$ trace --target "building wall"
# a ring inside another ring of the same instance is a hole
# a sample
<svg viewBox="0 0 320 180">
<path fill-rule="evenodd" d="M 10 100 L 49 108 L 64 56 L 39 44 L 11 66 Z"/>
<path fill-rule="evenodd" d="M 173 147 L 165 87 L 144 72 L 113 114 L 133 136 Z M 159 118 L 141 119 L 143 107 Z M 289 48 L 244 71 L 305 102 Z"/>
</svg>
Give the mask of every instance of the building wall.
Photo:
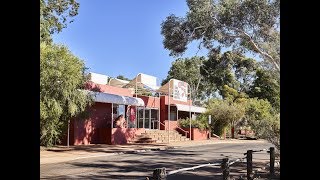
<svg viewBox="0 0 320 180">
<path fill-rule="evenodd" d="M 161 106 L 160 113 L 161 113 L 160 120 L 165 125 L 161 125 L 160 128 L 162 130 L 163 130 L 167 129 L 169 125 L 168 120 L 168 96 L 161 96 L 160 99 L 160 108 Z M 172 96 L 170 99 L 170 104 L 177 104 L 190 105 L 188 104 L 193 102 L 190 100 L 188 100 L 188 102 L 177 101 L 172 99 Z M 177 128 L 178 126 L 178 124 L 176 120 L 170 120 L 170 130 L 173 130 Z M 172 105 L 170 109 L 176 111 L 176 107 Z M 179 112 L 178 115 L 179 117 L 179 114 L 182 112 Z"/>
<path fill-rule="evenodd" d="M 171 130 L 176 130 L 176 129 L 178 126 L 178 122 L 176 121 L 171 121 L 170 119 L 170 128 L 169 125 L 169 121 L 167 120 L 166 119 L 164 123 L 165 125 L 165 129 L 169 129 L 168 128 Z"/>
<path fill-rule="evenodd" d="M 160 108 L 160 98 L 156 97 L 146 96 L 137 96 L 137 97 L 142 99 L 144 102 L 146 107 L 151 108 Z"/>
<path fill-rule="evenodd" d="M 89 109 L 88 113 L 88 117 L 83 120 L 77 119 L 74 123 L 74 145 L 87 144 L 95 144 L 104 143 L 110 141 L 111 137 L 111 130 L 107 130 L 111 128 L 111 104 L 109 103 L 96 103 Z"/>
<path fill-rule="evenodd" d="M 200 129 L 196 128 L 191 128 L 191 140 L 207 140 L 210 134 L 208 130 L 203 130 L 201 131 Z M 188 132 L 190 132 L 190 129 L 188 128 L 181 128 L 184 130 Z M 190 133 L 186 133 L 188 134 L 187 137 L 190 138 Z M 181 133 L 183 132 L 181 131 L 177 130 Z"/>
<path fill-rule="evenodd" d="M 145 129 L 143 128 L 112 128 L 112 133 L 111 144 L 125 144 L 129 142 L 131 140 L 135 138 L 135 136 L 139 135 L 144 132 L 145 132 Z"/>
<path fill-rule="evenodd" d="M 146 130 L 142 128 L 111 128 L 111 103 L 95 103 L 88 111 L 88 117 L 83 120 L 78 119 L 72 122 L 70 126 L 70 144 L 78 145 L 85 144 L 101 144 L 99 143 L 108 144 L 125 144 L 136 136 L 140 134 Z M 155 97 L 141 96 L 137 96 L 144 101 L 146 107 L 151 108 L 160 108 L 160 120 L 164 125 L 159 126 L 161 130 L 167 129 L 169 125 L 168 118 L 168 109 L 166 105 L 168 104 L 168 96 L 162 96 L 159 98 Z M 115 87 L 107 85 L 100 85 L 92 83 L 87 83 L 87 90 L 95 90 L 99 89 L 99 91 L 107 93 L 120 95 L 133 97 L 131 90 L 123 88 Z M 170 123 L 170 130 L 175 130 L 178 126 L 177 120 L 171 120 Z M 169 104 L 180 104 L 189 105 L 190 101 L 186 102 L 176 101 L 171 98 Z M 194 137 L 196 140 L 199 139 L 204 138 L 204 135 L 197 135 L 196 132 Z"/>
<path fill-rule="evenodd" d="M 188 100 L 187 102 L 181 101 L 173 100 L 173 97 L 170 97 L 170 104 L 178 104 L 187 105 L 192 104 L 192 100 Z M 160 96 L 160 99 L 163 99 L 163 103 L 166 105 L 168 105 L 168 100 L 169 100 L 168 96 Z"/>
</svg>

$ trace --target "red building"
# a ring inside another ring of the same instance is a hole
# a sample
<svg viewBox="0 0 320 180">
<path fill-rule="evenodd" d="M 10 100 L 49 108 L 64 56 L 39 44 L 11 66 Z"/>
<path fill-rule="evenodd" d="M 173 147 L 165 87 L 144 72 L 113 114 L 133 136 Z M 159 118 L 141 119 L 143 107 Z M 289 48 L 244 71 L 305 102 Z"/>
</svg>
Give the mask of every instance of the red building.
<svg viewBox="0 0 320 180">
<path fill-rule="evenodd" d="M 71 145 L 92 144 L 125 144 L 132 140 L 139 135 L 147 131 L 158 130 L 177 130 L 181 133 L 186 131 L 179 127 L 178 128 L 177 119 L 189 117 L 191 114 L 198 114 L 204 112 L 204 108 L 193 106 L 191 100 L 187 100 L 188 92 L 187 84 L 178 80 L 173 80 L 161 87 L 156 86 L 156 78 L 145 74 L 139 74 L 131 81 L 127 81 L 115 79 L 111 79 L 103 75 L 91 73 L 90 82 L 86 85 L 87 92 L 91 94 L 95 102 L 87 111 L 87 117 L 83 118 L 78 117 L 72 120 L 70 124 L 70 136 L 69 140 Z M 124 127 L 116 127 L 119 121 L 115 121 L 123 115 Z M 170 118 L 168 115 L 169 105 L 170 103 Z M 168 95 L 171 94 L 170 99 Z"/>
</svg>

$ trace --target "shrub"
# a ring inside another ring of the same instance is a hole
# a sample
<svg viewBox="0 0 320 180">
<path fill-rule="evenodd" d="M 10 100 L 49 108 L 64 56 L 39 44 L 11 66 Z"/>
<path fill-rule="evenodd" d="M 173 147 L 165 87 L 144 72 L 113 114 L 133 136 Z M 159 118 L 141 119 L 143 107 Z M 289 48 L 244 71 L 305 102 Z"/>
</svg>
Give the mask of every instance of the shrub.
<svg viewBox="0 0 320 180">
<path fill-rule="evenodd" d="M 201 130 L 205 130 L 209 129 L 209 127 L 208 123 L 205 122 L 201 119 L 196 118 L 198 119 L 194 120 L 191 120 L 191 128 L 197 128 Z M 188 118 L 184 119 L 178 119 L 178 123 L 181 128 L 190 128 L 190 119 Z"/>
</svg>

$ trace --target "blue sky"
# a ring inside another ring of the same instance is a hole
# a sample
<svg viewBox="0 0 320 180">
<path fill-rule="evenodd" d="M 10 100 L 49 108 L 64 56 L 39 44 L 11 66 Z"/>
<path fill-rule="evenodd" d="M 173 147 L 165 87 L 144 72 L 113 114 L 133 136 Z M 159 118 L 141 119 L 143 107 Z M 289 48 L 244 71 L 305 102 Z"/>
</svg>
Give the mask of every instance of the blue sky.
<svg viewBox="0 0 320 180">
<path fill-rule="evenodd" d="M 170 13 L 180 16 L 184 16 L 188 9 L 185 0 L 139 0 L 135 1 L 129 0 L 79 0 L 80 5 L 79 14 L 75 17 L 75 21 L 71 24 L 59 34 L 54 35 L 54 42 L 68 46 L 73 53 L 84 61 L 90 72 L 94 72 L 104 74 L 113 77 L 121 74 L 129 78 L 133 78 L 139 73 L 143 73 L 156 76 L 159 82 L 166 77 L 171 64 L 176 58 L 169 56 L 169 51 L 164 49 L 162 42 L 163 38 L 160 32 L 161 30 L 160 25 Z M 183 57 L 190 57 L 195 55 L 197 51 L 197 44 L 192 43 Z M 205 55 L 207 51 L 204 49 L 199 51 L 198 55 Z"/>
</svg>

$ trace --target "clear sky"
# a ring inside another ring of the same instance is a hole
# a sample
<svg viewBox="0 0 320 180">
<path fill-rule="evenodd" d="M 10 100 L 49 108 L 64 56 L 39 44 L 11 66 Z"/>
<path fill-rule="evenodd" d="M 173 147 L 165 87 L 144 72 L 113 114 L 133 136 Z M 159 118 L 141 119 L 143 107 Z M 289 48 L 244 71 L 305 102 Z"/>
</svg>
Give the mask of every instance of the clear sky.
<svg viewBox="0 0 320 180">
<path fill-rule="evenodd" d="M 162 21 L 171 13 L 180 16 L 184 16 L 188 9 L 185 0 L 90 0 L 77 0 L 80 4 L 79 13 L 74 19 L 74 22 L 70 24 L 60 33 L 53 37 L 55 43 L 60 43 L 68 46 L 73 53 L 84 61 L 90 72 L 94 72 L 104 74 L 113 77 L 121 74 L 129 78 L 133 78 L 139 73 L 149 74 L 158 78 L 158 83 L 166 77 L 171 64 L 176 58 L 169 56 L 169 51 L 164 49 L 162 42 L 164 37 L 160 34 Z M 195 55 L 197 51 L 197 44 L 193 43 L 189 47 L 187 51 L 183 57 L 190 57 Z M 204 49 L 199 51 L 198 55 L 205 55 L 207 51 Z"/>
</svg>

